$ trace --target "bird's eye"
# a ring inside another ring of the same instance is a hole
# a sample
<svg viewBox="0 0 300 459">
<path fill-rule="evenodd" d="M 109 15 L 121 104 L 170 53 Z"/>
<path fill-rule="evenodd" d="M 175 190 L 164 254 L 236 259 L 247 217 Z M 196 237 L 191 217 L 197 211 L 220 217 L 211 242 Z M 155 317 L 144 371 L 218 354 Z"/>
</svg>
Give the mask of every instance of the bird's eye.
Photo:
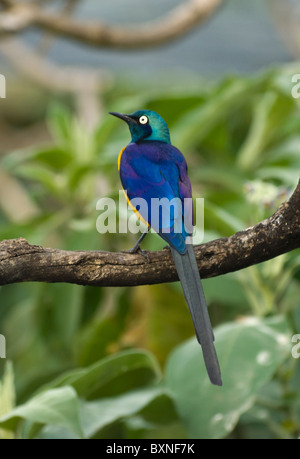
<svg viewBox="0 0 300 459">
<path fill-rule="evenodd" d="M 145 124 L 149 123 L 148 122 L 148 117 L 144 115 L 142 115 L 139 119 L 139 123 L 144 125 Z"/>
</svg>

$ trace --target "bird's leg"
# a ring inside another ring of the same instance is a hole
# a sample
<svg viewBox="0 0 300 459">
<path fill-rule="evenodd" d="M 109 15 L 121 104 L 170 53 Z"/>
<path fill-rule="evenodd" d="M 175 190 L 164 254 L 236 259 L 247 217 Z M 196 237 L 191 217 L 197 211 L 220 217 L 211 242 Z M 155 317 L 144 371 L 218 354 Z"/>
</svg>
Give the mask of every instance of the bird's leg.
<svg viewBox="0 0 300 459">
<path fill-rule="evenodd" d="M 140 245 L 143 240 L 147 234 L 148 232 L 148 228 L 146 228 L 146 229 L 135 244 L 132 248 L 128 250 L 128 252 L 133 253 L 135 253 L 140 250 Z"/>
</svg>

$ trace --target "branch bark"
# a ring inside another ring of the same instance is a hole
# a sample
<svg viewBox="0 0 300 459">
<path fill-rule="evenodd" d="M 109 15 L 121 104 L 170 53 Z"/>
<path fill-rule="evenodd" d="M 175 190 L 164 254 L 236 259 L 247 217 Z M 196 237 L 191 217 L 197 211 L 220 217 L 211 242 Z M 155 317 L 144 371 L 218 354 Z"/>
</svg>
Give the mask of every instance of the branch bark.
<svg viewBox="0 0 300 459">
<path fill-rule="evenodd" d="M 0 243 L 0 285 L 29 281 L 50 282 L 62 282 L 98 286 L 133 286 L 177 281 L 178 279 L 169 249 L 160 251 L 132 254 L 124 252 L 116 253 L 101 251 L 81 251 L 75 252 L 51 249 L 29 244 L 24 238 L 12 240 L 5 240 Z M 254 226 L 237 233 L 230 237 L 218 239 L 195 247 L 197 261 L 202 278 L 213 277 L 239 270 L 270 259 L 300 247 L 300 180 L 297 187 L 289 200 L 281 205 L 279 209 L 270 217 Z"/>
<path fill-rule="evenodd" d="M 9 8 L 0 15 L 0 33 L 17 33 L 30 26 L 34 26 L 60 36 L 93 46 L 100 47 L 126 49 L 151 47 L 171 41 L 182 36 L 209 18 L 223 2 L 223 0 L 188 0 L 172 10 L 163 17 L 157 20 L 136 25 L 124 26 L 112 25 L 100 22 L 84 22 L 72 19 L 63 15 L 46 12 L 32 3 L 22 4 L 8 1 Z"/>
</svg>

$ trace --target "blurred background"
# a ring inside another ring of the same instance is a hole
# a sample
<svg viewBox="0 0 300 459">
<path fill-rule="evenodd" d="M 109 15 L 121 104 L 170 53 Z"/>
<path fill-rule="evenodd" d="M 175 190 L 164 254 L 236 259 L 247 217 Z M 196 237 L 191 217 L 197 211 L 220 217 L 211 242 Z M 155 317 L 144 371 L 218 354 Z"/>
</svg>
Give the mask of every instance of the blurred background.
<svg viewBox="0 0 300 459">
<path fill-rule="evenodd" d="M 300 72 L 300 0 L 252 0 L 206 1 L 211 16 L 174 41 L 138 48 L 138 39 L 132 49 L 88 44 L 56 33 L 39 19 L 34 27 L 29 20 L 33 5 L 43 14 L 86 23 L 90 21 L 131 28 L 150 22 L 150 28 L 179 6 L 188 8 L 191 2 L 182 0 L 101 0 L 56 1 L 20 1 L 22 8 L 17 11 L 11 1 L 0 1 L 0 72 L 6 79 L 6 98 L 0 99 L 0 240 L 24 237 L 31 243 L 68 250 L 125 250 L 135 243 L 135 235 L 100 234 L 96 231 L 97 199 L 106 196 L 118 199 L 120 184 L 117 168 L 118 153 L 129 141 L 129 133 L 125 126 L 108 115 L 108 111 L 131 112 L 141 108 L 153 109 L 162 115 L 170 127 L 172 141 L 186 156 L 195 197 L 205 197 L 205 241 L 230 235 L 268 217 L 291 195 L 299 180 L 300 118 L 299 99 L 292 97 L 292 77 Z M 298 438 L 300 429 L 300 369 L 297 352 L 291 353 L 300 329 L 300 254 L 297 250 L 262 264 L 234 273 L 203 281 L 216 338 L 224 384 L 222 389 L 209 384 L 180 285 L 170 284 L 129 288 L 99 288 L 62 284 L 50 285 L 29 283 L 0 287 L 0 334 L 5 335 L 7 359 L 0 359 L 0 438 Z M 144 249 L 159 250 L 165 245 L 154 233 L 143 242 Z"/>
</svg>

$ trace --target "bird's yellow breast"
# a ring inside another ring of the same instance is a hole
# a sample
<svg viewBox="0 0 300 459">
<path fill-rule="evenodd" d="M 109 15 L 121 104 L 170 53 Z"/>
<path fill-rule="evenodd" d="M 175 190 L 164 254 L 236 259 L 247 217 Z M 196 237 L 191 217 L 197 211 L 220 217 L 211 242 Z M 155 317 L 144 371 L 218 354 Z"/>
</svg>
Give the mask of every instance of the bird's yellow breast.
<svg viewBox="0 0 300 459">
<path fill-rule="evenodd" d="M 126 147 L 124 147 L 120 152 L 118 158 L 118 170 L 120 170 L 120 166 L 122 155 Z"/>
</svg>

